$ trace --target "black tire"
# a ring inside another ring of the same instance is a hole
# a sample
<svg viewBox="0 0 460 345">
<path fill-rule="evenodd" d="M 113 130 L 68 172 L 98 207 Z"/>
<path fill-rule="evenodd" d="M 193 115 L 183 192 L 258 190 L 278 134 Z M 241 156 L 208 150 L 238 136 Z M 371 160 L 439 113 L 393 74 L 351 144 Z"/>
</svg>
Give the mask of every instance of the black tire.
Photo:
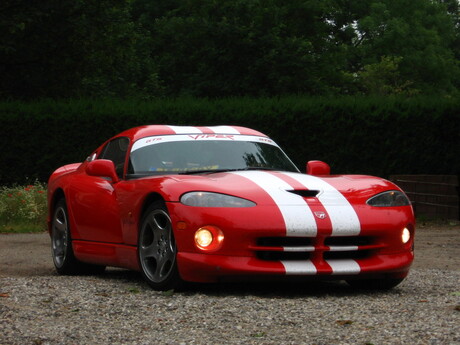
<svg viewBox="0 0 460 345">
<path fill-rule="evenodd" d="M 401 283 L 405 278 L 383 278 L 381 279 L 374 279 L 352 280 L 347 280 L 347 283 L 351 286 L 358 289 L 363 290 L 383 291 L 392 289 Z"/>
<path fill-rule="evenodd" d="M 71 235 L 70 230 L 70 226 L 68 220 L 68 214 L 65 199 L 60 199 L 55 206 L 53 215 L 51 233 L 51 245 L 53 262 L 58 274 L 63 275 L 92 274 L 97 274 L 101 273 L 105 270 L 105 266 L 93 265 L 81 262 L 76 259 L 73 252 Z"/>
<path fill-rule="evenodd" d="M 140 223 L 138 242 L 138 259 L 142 274 L 147 283 L 154 289 L 163 291 L 174 289 L 179 289 L 182 285 L 182 281 L 178 272 L 176 256 L 177 256 L 177 249 L 173 232 L 172 223 L 164 203 L 159 200 L 150 205 L 144 213 Z"/>
</svg>

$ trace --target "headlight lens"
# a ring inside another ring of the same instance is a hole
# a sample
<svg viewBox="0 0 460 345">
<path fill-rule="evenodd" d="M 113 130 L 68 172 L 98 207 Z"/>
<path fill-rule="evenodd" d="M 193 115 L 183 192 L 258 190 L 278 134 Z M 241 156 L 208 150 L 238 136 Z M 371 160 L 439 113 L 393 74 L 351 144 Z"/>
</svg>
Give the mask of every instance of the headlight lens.
<svg viewBox="0 0 460 345">
<path fill-rule="evenodd" d="M 252 207 L 256 205 L 254 202 L 244 199 L 224 194 L 209 192 L 190 192 L 183 195 L 180 200 L 181 203 L 188 206 L 203 207 L 243 207 Z"/>
<path fill-rule="evenodd" d="M 367 204 L 371 206 L 380 207 L 386 207 L 405 206 L 410 205 L 410 201 L 405 194 L 399 191 L 393 191 L 389 191 L 381 193 L 367 200 Z"/>
</svg>

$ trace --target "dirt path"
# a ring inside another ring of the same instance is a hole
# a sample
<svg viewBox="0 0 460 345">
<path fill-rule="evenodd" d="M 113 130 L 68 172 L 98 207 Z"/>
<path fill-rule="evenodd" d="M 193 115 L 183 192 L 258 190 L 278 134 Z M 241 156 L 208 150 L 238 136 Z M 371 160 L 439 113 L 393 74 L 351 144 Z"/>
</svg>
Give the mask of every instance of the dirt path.
<svg viewBox="0 0 460 345">
<path fill-rule="evenodd" d="M 35 276 L 54 275 L 54 268 L 51 257 L 50 240 L 48 233 L 41 233 L 39 234 L 0 234 L 0 276 L 6 277 L 19 276 Z M 451 270 L 460 270 L 460 225 L 457 221 L 456 224 L 447 225 L 421 224 L 417 227 L 415 248 L 416 256 L 413 267 L 423 269 L 428 268 Z"/>
</svg>

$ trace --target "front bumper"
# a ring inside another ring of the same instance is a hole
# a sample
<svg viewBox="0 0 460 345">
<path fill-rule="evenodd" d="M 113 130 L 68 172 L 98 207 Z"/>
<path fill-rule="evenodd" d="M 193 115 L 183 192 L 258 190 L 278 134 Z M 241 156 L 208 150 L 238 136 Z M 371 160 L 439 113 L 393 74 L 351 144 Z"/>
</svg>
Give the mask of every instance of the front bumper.
<svg viewBox="0 0 460 345">
<path fill-rule="evenodd" d="M 169 203 L 169 207 L 178 249 L 177 262 L 180 275 L 185 281 L 200 282 L 212 282 L 234 277 L 246 279 L 259 278 L 284 278 L 288 276 L 309 278 L 321 280 L 334 279 L 403 278 L 407 275 L 414 257 L 413 248 L 415 230 L 412 210 L 410 207 L 394 209 L 371 210 L 367 207 L 359 212 L 360 223 L 356 229 L 351 229 L 350 234 L 343 233 L 339 236 L 332 234 L 330 225 L 324 220 L 318 221 L 316 234 L 312 236 L 287 235 L 284 223 L 276 220 L 277 207 L 258 207 L 238 209 L 204 209 L 187 207 L 178 203 Z M 194 234 L 197 229 L 207 224 L 219 227 L 225 236 L 222 248 L 213 252 L 205 252 L 197 248 L 194 243 Z M 411 233 L 410 241 L 402 244 L 401 235 L 404 228 L 408 228 Z"/>
<path fill-rule="evenodd" d="M 266 261 L 253 257 L 237 257 L 196 253 L 179 253 L 177 257 L 179 270 L 182 279 L 195 282 L 216 282 L 222 279 L 231 278 L 258 278 L 262 279 L 271 277 L 294 276 L 327 280 L 332 279 L 337 280 L 351 278 L 355 279 L 376 278 L 403 278 L 407 275 L 414 256 L 413 251 L 404 253 L 383 255 L 376 255 L 370 258 L 353 260 L 349 259 L 319 260 L 275 261 Z"/>
</svg>

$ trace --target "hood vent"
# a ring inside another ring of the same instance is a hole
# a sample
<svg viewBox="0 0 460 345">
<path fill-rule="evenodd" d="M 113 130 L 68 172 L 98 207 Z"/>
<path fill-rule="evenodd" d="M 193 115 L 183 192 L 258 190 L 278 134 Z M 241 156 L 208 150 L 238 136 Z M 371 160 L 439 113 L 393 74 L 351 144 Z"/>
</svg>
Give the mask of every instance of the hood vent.
<svg viewBox="0 0 460 345">
<path fill-rule="evenodd" d="M 305 198 L 310 197 L 316 197 L 319 193 L 321 191 L 315 190 L 308 190 L 304 189 L 306 190 L 287 190 L 288 192 L 299 195 L 300 196 Z"/>
</svg>

